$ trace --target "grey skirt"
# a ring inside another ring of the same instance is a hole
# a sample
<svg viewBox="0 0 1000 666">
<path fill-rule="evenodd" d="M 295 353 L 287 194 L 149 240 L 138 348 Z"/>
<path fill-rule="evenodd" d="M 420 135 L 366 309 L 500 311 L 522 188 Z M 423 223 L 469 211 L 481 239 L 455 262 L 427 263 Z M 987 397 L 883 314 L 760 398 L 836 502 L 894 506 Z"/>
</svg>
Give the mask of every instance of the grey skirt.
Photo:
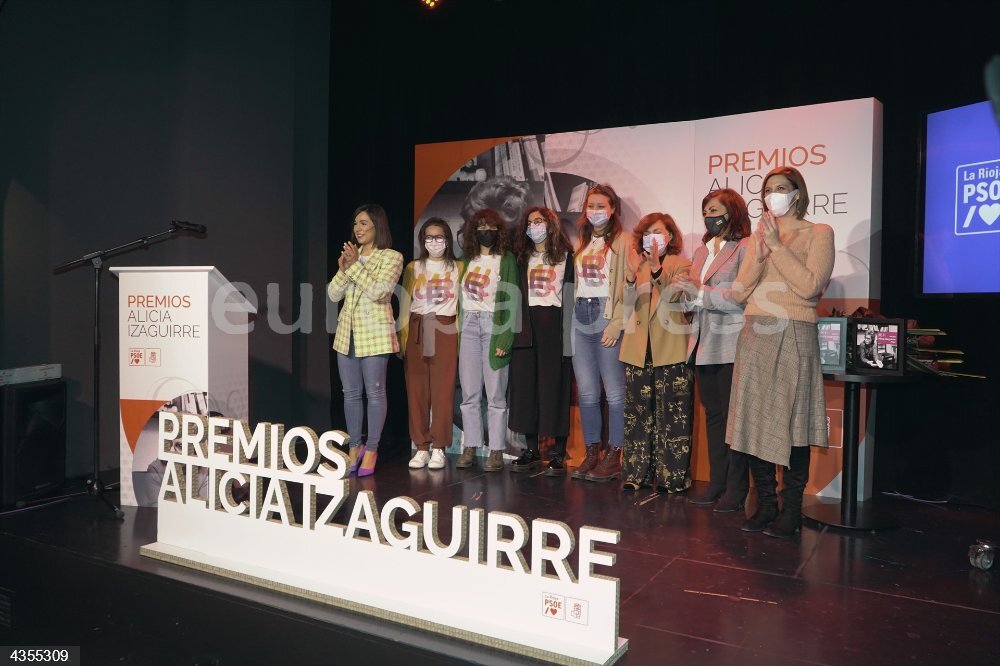
<svg viewBox="0 0 1000 666">
<path fill-rule="evenodd" d="M 828 446 L 827 419 L 816 324 L 761 316 L 747 316 L 738 339 L 726 436 L 726 441 L 732 449 L 787 467 L 792 446 Z"/>
</svg>

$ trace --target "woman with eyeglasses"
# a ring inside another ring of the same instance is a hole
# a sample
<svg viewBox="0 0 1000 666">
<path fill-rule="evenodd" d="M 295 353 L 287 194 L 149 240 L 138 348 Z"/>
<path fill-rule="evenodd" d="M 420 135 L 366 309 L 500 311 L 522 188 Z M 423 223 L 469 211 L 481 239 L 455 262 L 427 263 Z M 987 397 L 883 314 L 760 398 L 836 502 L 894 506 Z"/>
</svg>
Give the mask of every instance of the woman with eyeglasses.
<svg viewBox="0 0 1000 666">
<path fill-rule="evenodd" d="M 451 230 L 446 221 L 435 217 L 424 222 L 418 233 L 420 252 L 418 258 L 408 264 L 403 275 L 404 298 L 400 308 L 400 318 L 406 323 L 400 332 L 400 347 L 403 357 L 407 394 L 410 436 L 417 449 L 409 464 L 410 469 L 443 469 L 446 465 L 445 449 L 451 444 L 458 346 L 457 311 L 460 273 L 464 264 L 455 257 Z"/>
<path fill-rule="evenodd" d="M 509 428 L 525 435 L 526 449 L 511 465 L 512 472 L 532 472 L 542 464 L 539 448 L 539 437 L 554 437 L 555 444 L 546 469 L 547 476 L 565 476 L 564 460 L 569 429 L 569 409 L 572 375 L 570 334 L 572 309 L 569 305 L 574 278 L 571 246 L 556 212 L 546 208 L 532 207 L 514 233 L 514 245 L 520 280 L 520 328 L 515 332 L 510 369 Z"/>
<path fill-rule="evenodd" d="M 389 355 L 400 352 L 390 300 L 403 266 L 403 256 L 391 248 L 391 235 L 384 209 L 376 204 L 366 204 L 357 208 L 354 214 L 351 240 L 344 244 L 338 263 L 339 270 L 328 285 L 328 295 L 333 302 L 344 301 L 341 307 L 333 347 L 336 352 L 345 401 L 345 412 L 350 440 L 349 449 L 352 472 L 357 470 L 358 476 L 367 476 L 374 473 L 380 439 L 387 413 L 387 403 L 385 387 Z M 362 431 L 364 416 L 363 394 L 367 396 L 368 431 L 366 440 L 362 444 Z"/>
<path fill-rule="evenodd" d="M 622 229 L 619 198 L 611 186 L 597 183 L 588 190 L 583 213 L 577 223 L 581 239 L 575 253 L 575 274 L 573 340 L 573 365 L 586 454 L 584 460 L 571 474 L 572 478 L 604 482 L 620 476 L 624 423 L 625 365 L 619 357 L 622 328 L 622 289 L 628 240 Z M 602 385 L 608 408 L 608 449 L 601 458 L 603 427 L 601 405 Z"/>
<path fill-rule="evenodd" d="M 688 343 L 687 322 L 679 304 L 680 292 L 676 282 L 688 276 L 690 263 L 681 257 L 682 237 L 672 217 L 664 213 L 652 213 L 643 217 L 633 232 L 633 241 L 628 250 L 623 293 L 625 332 L 622 342 L 621 358 L 625 363 L 625 432 L 622 471 L 625 491 L 654 486 L 658 492 L 669 493 L 685 492 L 690 486 L 690 454 L 691 450 L 693 374 L 686 361 Z"/>
<path fill-rule="evenodd" d="M 811 446 L 828 446 L 824 391 L 817 332 L 817 303 L 832 274 L 835 255 L 833 228 L 805 220 L 810 201 L 802 174 L 793 167 L 779 167 L 769 172 L 762 183 L 763 212 L 734 285 L 735 299 L 746 302 L 745 321 L 737 343 L 726 440 L 732 450 L 748 454 L 758 502 L 756 511 L 741 527 L 746 532 L 763 532 L 772 537 L 788 538 L 800 530 L 801 506 L 809 471 Z M 776 492 L 775 464 L 784 466 L 781 513 Z"/>
<path fill-rule="evenodd" d="M 460 295 L 458 307 L 460 325 L 459 376 L 462 393 L 461 411 L 464 437 L 462 453 L 456 463 L 457 468 L 475 467 L 478 450 L 484 440 L 481 407 L 482 393 L 486 391 L 489 453 L 483 471 L 496 472 L 502 471 L 507 429 L 507 392 L 510 357 L 519 298 L 518 276 L 515 258 L 508 250 L 509 240 L 502 217 L 493 210 L 485 209 L 474 213 L 462 227 L 463 264 L 460 275 Z"/>
<path fill-rule="evenodd" d="M 736 301 L 732 293 L 732 284 L 738 273 L 749 242 L 750 220 L 745 200 L 731 188 L 708 192 L 702 200 L 702 212 L 705 229 L 701 245 L 694 251 L 690 277 L 679 278 L 677 284 L 682 290 L 681 305 L 693 314 L 688 350 L 688 362 L 694 364 L 700 399 L 705 410 L 710 481 L 707 489 L 697 496 L 689 496 L 688 501 L 695 506 L 713 506 L 716 513 L 732 513 L 742 509 L 749 486 L 748 460 L 744 454 L 729 449 L 725 439 L 737 339 L 743 324 L 743 304 Z"/>
</svg>

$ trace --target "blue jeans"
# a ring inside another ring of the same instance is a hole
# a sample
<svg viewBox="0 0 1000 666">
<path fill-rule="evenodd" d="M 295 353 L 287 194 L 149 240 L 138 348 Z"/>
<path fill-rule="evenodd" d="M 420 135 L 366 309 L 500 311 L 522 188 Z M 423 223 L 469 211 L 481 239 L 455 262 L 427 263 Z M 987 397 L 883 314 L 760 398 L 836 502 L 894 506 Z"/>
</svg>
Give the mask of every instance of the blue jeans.
<svg viewBox="0 0 1000 666">
<path fill-rule="evenodd" d="M 608 322 L 602 317 L 607 301 L 602 298 L 577 298 L 575 303 L 573 336 L 574 341 L 573 367 L 576 380 L 584 443 L 590 445 L 602 442 L 601 383 L 608 403 L 609 427 L 608 445 L 615 448 L 621 448 L 624 438 L 625 365 L 619 358 L 621 347 L 621 335 L 614 346 L 605 349 L 600 342 Z"/>
<path fill-rule="evenodd" d="M 384 354 L 360 358 L 356 357 L 352 335 L 348 355 L 337 353 L 338 367 L 343 389 L 345 417 L 350 438 L 350 448 L 361 445 L 364 414 L 363 393 L 367 395 L 368 436 L 366 443 L 367 450 L 377 451 L 387 414 L 387 401 L 385 387 L 389 354 Z"/>
<path fill-rule="evenodd" d="M 459 360 L 459 374 L 462 396 L 461 410 L 464 436 L 463 447 L 479 447 L 482 443 L 483 434 L 481 410 L 482 392 L 486 390 L 489 449 L 503 451 L 506 447 L 507 419 L 507 391 L 509 366 L 504 366 L 497 370 L 490 368 L 489 360 L 496 351 L 490 344 L 493 327 L 493 313 L 466 311 L 462 314 Z"/>
</svg>

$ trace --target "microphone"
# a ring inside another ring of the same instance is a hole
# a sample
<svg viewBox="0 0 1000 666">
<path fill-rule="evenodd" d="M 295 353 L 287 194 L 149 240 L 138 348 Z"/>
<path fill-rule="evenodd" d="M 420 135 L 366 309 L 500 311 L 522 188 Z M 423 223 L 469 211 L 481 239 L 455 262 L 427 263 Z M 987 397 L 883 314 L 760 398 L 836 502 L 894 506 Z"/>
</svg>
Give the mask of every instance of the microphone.
<svg viewBox="0 0 1000 666">
<path fill-rule="evenodd" d="M 199 234 L 205 234 L 207 229 L 205 225 L 190 223 L 186 221 L 176 220 L 171 220 L 171 227 L 178 230 L 189 231 Z"/>
</svg>

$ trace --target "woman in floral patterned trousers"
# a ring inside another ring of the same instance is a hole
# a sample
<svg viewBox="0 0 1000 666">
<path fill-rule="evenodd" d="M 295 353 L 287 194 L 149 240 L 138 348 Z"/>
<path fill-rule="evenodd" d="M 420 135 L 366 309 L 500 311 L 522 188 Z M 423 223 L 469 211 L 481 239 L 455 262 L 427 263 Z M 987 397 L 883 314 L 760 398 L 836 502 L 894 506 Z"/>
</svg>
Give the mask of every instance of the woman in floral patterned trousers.
<svg viewBox="0 0 1000 666">
<path fill-rule="evenodd" d="M 657 367 L 649 357 L 642 367 L 626 365 L 625 436 L 624 444 L 623 473 L 625 487 L 628 491 L 655 485 L 660 492 L 678 492 L 686 490 L 691 484 L 689 461 L 691 451 L 693 375 L 689 365 L 683 362 Z"/>
<path fill-rule="evenodd" d="M 681 257 L 681 235 L 673 219 L 665 213 L 652 213 L 640 219 L 629 250 L 623 294 L 625 331 L 620 359 L 625 362 L 625 425 L 622 475 L 625 491 L 655 486 L 658 492 L 684 492 L 691 484 L 689 461 L 691 451 L 693 372 L 687 364 L 688 325 L 679 305 L 680 292 L 674 283 L 688 275 L 690 263 Z"/>
</svg>

